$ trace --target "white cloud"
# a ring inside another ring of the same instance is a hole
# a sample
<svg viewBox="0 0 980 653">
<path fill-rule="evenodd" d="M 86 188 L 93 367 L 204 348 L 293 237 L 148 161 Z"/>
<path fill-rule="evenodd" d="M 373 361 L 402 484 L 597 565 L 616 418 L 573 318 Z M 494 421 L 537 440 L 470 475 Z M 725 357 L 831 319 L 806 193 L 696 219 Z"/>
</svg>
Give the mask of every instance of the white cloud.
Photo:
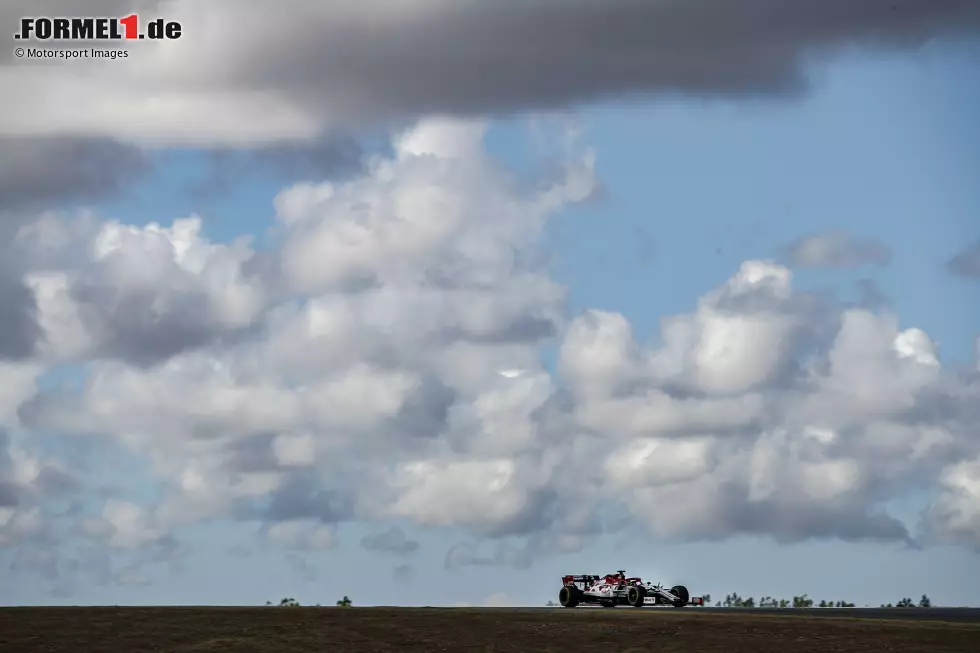
<svg viewBox="0 0 980 653">
<path fill-rule="evenodd" d="M 25 278 L 38 300 L 39 323 L 45 335 L 39 349 L 48 360 L 84 360 L 105 356 L 125 358 L 141 364 L 164 359 L 187 348 L 199 346 L 250 327 L 265 304 L 265 290 L 256 278 L 248 278 L 243 266 L 253 255 L 245 240 L 228 245 L 211 244 L 201 236 L 202 221 L 198 215 L 176 220 L 168 228 L 152 223 L 140 228 L 111 221 L 99 222 L 91 216 L 61 217 L 48 214 L 18 230 L 14 242 L 29 268 Z"/>
<path fill-rule="evenodd" d="M 544 479 L 537 478 L 538 469 L 522 470 L 516 461 L 509 459 L 413 461 L 401 466 L 391 484 L 397 496 L 389 510 L 389 516 L 411 519 L 420 524 L 439 526 L 463 526 L 478 531 L 492 531 L 498 528 L 504 528 L 526 517 L 526 512 L 534 506 L 534 493 Z"/>
<path fill-rule="evenodd" d="M 980 550 L 980 456 L 972 460 L 958 462 L 944 469 L 939 479 L 941 491 L 938 498 L 931 507 L 927 516 L 937 536 L 947 541 L 966 544 Z"/>
<path fill-rule="evenodd" d="M 109 546 L 124 548 L 139 548 L 155 540 L 161 536 L 161 532 L 151 523 L 151 516 L 147 514 L 145 509 L 131 502 L 115 499 L 110 499 L 105 502 L 100 521 L 105 525 L 105 532 L 107 536 L 107 542 Z"/>
<path fill-rule="evenodd" d="M 941 490 L 928 523 L 935 537 L 969 543 L 977 535 L 968 510 L 973 468 L 962 466 L 980 453 L 975 428 L 978 387 L 943 365 L 929 335 L 888 313 L 838 306 L 794 289 L 792 271 L 771 261 L 747 261 L 683 314 L 665 317 L 653 345 L 640 344 L 626 315 L 590 310 L 568 321 L 562 289 L 535 258 L 535 238 L 555 212 L 587 197 L 595 187 L 593 155 L 574 148 L 567 153 L 565 174 L 546 187 L 520 186 L 480 148 L 483 125 L 434 119 L 406 132 L 392 158 L 374 160 L 362 177 L 343 184 L 294 186 L 279 195 L 276 212 L 285 230 L 282 248 L 256 259 L 246 245 L 220 246 L 202 239 L 197 220 L 134 229 L 110 222 L 45 219 L 20 232 L 22 247 L 37 264 L 27 270 L 41 289 L 40 320 L 48 330 L 47 357 L 94 359 L 85 387 L 34 394 L 32 370 L 6 370 L 19 380 L 4 411 L 48 432 L 99 434 L 147 461 L 165 496 L 156 506 L 110 501 L 100 520 L 86 522 L 88 536 L 130 549 L 164 538 L 182 524 L 229 517 L 257 523 L 270 544 L 309 551 L 334 546 L 340 521 L 393 519 L 427 526 L 463 528 L 477 535 L 524 538 L 524 545 L 502 545 L 491 555 L 456 547 L 446 565 L 489 564 L 527 565 L 540 550 L 576 551 L 592 534 L 631 522 L 663 537 L 692 538 L 754 533 L 791 541 L 815 537 L 909 539 L 908 526 L 886 514 L 885 505 L 909 491 Z M 188 297 L 200 299 L 202 311 L 185 313 L 209 335 L 159 350 L 151 365 L 118 349 L 123 334 L 149 334 L 163 341 L 189 322 L 178 320 L 132 331 L 155 305 L 162 315 Z M 60 274 L 71 289 L 88 277 L 106 288 L 151 299 L 137 311 L 117 313 L 111 329 L 81 310 L 78 298 L 40 275 Z M 557 374 L 543 369 L 540 346 L 560 337 Z M 68 247 L 73 229 L 81 233 L 82 248 Z"/>
</svg>

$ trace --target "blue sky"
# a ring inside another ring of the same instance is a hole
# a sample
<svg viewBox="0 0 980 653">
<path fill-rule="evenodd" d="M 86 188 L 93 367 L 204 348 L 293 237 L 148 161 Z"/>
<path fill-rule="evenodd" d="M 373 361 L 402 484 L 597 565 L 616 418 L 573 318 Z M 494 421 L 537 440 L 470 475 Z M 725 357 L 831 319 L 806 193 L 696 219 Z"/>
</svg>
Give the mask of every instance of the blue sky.
<svg viewBox="0 0 980 653">
<path fill-rule="evenodd" d="M 886 300 L 876 311 L 899 316 L 899 329 L 922 328 L 939 347 L 939 359 L 949 373 L 975 365 L 974 344 L 980 332 L 979 280 L 951 275 L 946 262 L 980 238 L 980 84 L 980 51 L 975 42 L 932 43 L 920 49 L 872 55 L 848 52 L 812 67 L 808 93 L 786 98 L 608 97 L 564 109 L 560 115 L 578 127 L 572 151 L 594 150 L 597 191 L 583 203 L 566 202 L 548 221 L 539 246 L 551 259 L 550 278 L 566 290 L 568 320 L 592 308 L 627 317 L 639 345 L 656 348 L 662 318 L 697 311 L 699 300 L 737 273 L 745 260 L 769 260 L 793 272 L 793 290 L 831 293 L 844 303 L 858 302 L 866 279 Z M 157 408 L 102 434 L 111 412 L 126 413 L 130 398 L 111 395 L 123 409 L 62 393 L 58 384 L 84 382 L 102 356 L 53 357 L 40 378 L 40 397 L 29 400 L 54 416 L 13 430 L 26 451 L 60 462 L 83 488 L 70 497 L 44 498 L 40 505 L 58 536 L 0 546 L 0 564 L 21 571 L 0 587 L 0 602 L 7 604 L 258 604 L 290 595 L 305 603 L 331 603 L 346 593 L 358 604 L 542 603 L 556 598 L 560 575 L 626 569 L 649 580 L 686 584 L 695 594 L 791 597 L 796 594 L 875 605 L 928 593 L 936 604 L 979 605 L 980 540 L 948 537 L 914 550 L 901 541 L 858 542 L 802 527 L 804 542 L 781 543 L 757 525 L 755 534 L 734 528 L 715 539 L 700 537 L 707 520 L 670 538 L 639 517 L 618 532 L 588 536 L 580 550 L 562 555 L 537 555 L 526 566 L 492 558 L 500 542 L 520 552 L 528 534 L 502 540 L 483 538 L 462 523 L 433 528 L 414 518 L 345 521 L 336 526 L 337 545 L 299 552 L 263 540 L 256 521 L 235 521 L 232 510 L 165 527 L 160 508 L 181 468 L 195 460 L 155 453 L 169 413 L 176 424 L 208 422 L 199 409 L 169 398 L 166 378 L 135 388 L 131 406 Z M 61 201 L 66 214 L 85 206 L 101 219 L 141 226 L 199 214 L 206 239 L 226 245 L 243 235 L 254 236 L 256 249 L 277 252 L 274 198 L 292 183 L 325 181 L 311 176 L 296 178 L 274 166 L 251 166 L 213 195 L 202 195 L 196 187 L 212 178 L 212 154 L 192 144 L 154 150 L 148 175 L 98 201 Z M 523 112 L 490 121 L 485 149 L 519 178 L 531 178 L 563 158 L 563 121 L 548 123 L 543 154 L 533 126 L 541 114 Z M 975 456 L 976 425 L 967 421 L 958 458 L 908 468 L 909 491 L 886 497 L 894 477 L 876 476 L 861 499 L 885 506 L 914 533 L 922 511 L 943 498 L 939 468 Z M 147 546 L 112 547 L 78 530 L 84 518 L 98 518 L 106 496 L 141 505 L 155 534 L 178 546 L 158 561 L 146 559 Z M 787 248 L 799 239 L 836 230 L 874 241 L 891 251 L 890 261 L 840 269 L 805 268 L 788 259 Z M 420 545 L 405 556 L 366 550 L 361 539 L 393 526 Z M 536 343 L 548 375 L 562 380 L 556 362 L 564 328 L 552 340 Z M 476 545 L 485 564 L 447 565 L 447 552 L 463 542 Z M 157 439 L 147 450 L 123 442 L 145 427 Z M 59 574 L 46 577 L 37 552 L 58 556 Z M 81 580 L 88 573 L 107 561 L 112 570 L 99 584 Z M 364 148 L 388 157 L 391 148 L 373 133 Z M 59 415 L 74 416 L 80 432 L 67 434 Z M 819 500 L 809 496 L 798 514 L 823 509 Z M 874 455 L 863 450 L 862 470 L 878 470 Z M 239 345 L 208 343 L 201 352 L 234 350 Z M 338 186 L 362 174 L 348 171 L 334 178 Z M 773 519 L 795 524 L 790 506 Z M 355 471 L 354 450 L 337 449 Z M 909 428 L 923 433 L 937 425 L 917 421 Z M 134 365 L 131 380 L 153 373 Z M 255 338 L 273 340 L 267 323 Z M 323 470 L 324 488 L 338 481 Z M 411 567 L 411 576 L 394 573 L 398 566 Z M 887 381 L 868 375 L 861 385 Z M 955 431 L 949 416 L 936 422 Z M 324 444 L 340 434 L 317 434 Z M 870 418 L 853 428 L 875 428 Z M 691 498 L 691 515 L 702 507 Z M 69 506 L 69 517 L 52 518 Z"/>
</svg>

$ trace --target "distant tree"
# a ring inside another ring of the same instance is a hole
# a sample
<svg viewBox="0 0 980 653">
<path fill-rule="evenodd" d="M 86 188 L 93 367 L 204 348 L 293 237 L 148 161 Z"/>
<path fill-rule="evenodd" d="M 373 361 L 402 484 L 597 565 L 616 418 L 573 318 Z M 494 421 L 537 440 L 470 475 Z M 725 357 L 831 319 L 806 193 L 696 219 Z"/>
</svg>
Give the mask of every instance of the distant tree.
<svg viewBox="0 0 980 653">
<path fill-rule="evenodd" d="M 272 605 L 271 601 L 266 601 L 265 605 L 267 606 L 271 606 Z"/>
<path fill-rule="evenodd" d="M 337 601 L 336 604 L 339 607 L 349 607 L 352 605 L 352 601 L 345 595 L 342 599 Z"/>
<path fill-rule="evenodd" d="M 291 597 L 287 597 L 282 599 L 279 604 L 279 606 L 284 607 L 299 607 L 300 605 L 298 601 Z"/>
<path fill-rule="evenodd" d="M 813 605 L 813 600 L 809 598 L 805 592 L 803 595 L 793 597 L 793 608 L 811 608 Z"/>
<path fill-rule="evenodd" d="M 828 607 L 827 602 L 828 601 L 823 600 L 821 600 L 817 607 L 824 608 Z"/>
<path fill-rule="evenodd" d="M 705 605 L 711 604 L 710 603 L 711 599 L 711 595 L 709 594 L 704 594 L 703 597 L 703 601 Z"/>
<path fill-rule="evenodd" d="M 789 607 L 790 603 L 791 602 L 785 599 L 780 599 L 779 602 L 778 607 L 781 608 L 785 608 Z"/>
<path fill-rule="evenodd" d="M 546 603 L 546 607 L 555 607 L 557 604 L 550 600 Z"/>
<path fill-rule="evenodd" d="M 755 606 L 755 601 L 753 597 L 748 597 L 747 599 L 743 600 L 741 607 L 750 608 L 756 607 Z"/>
<path fill-rule="evenodd" d="M 779 605 L 776 599 L 770 596 L 765 596 L 759 599 L 759 608 L 775 608 Z"/>
<path fill-rule="evenodd" d="M 723 605 L 726 607 L 745 607 L 744 603 L 744 599 L 736 593 L 731 593 L 733 594 L 726 595 Z"/>
<path fill-rule="evenodd" d="M 923 594 L 920 600 L 918 606 L 924 608 L 928 608 L 932 607 L 931 605 L 931 601 L 927 595 Z"/>
</svg>

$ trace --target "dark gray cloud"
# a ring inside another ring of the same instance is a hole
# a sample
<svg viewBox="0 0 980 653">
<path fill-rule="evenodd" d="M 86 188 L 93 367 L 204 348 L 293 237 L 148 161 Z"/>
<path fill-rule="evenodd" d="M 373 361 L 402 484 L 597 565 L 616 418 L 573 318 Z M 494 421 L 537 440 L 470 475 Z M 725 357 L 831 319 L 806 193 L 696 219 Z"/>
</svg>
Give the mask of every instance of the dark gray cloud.
<svg viewBox="0 0 980 653">
<path fill-rule="evenodd" d="M 785 255 L 792 265 L 803 268 L 855 268 L 870 264 L 882 266 L 891 262 L 891 251 L 885 244 L 873 239 L 861 239 L 843 230 L 837 229 L 815 234 L 807 235 L 791 243 L 785 250 Z"/>
<path fill-rule="evenodd" d="M 30 358 L 36 352 L 36 345 L 41 334 L 41 330 L 37 320 L 37 304 L 33 290 L 26 286 L 21 277 L 10 270 L 8 266 L 0 262 L 0 360 L 22 360 Z"/>
<path fill-rule="evenodd" d="M 957 254 L 948 261 L 947 265 L 947 269 L 954 274 L 965 277 L 980 278 L 980 241 L 977 241 L 974 245 Z"/>
<path fill-rule="evenodd" d="M 120 192 L 124 186 L 149 170 L 149 160 L 138 148 L 102 138 L 32 138 L 0 137 L 0 239 L 7 244 L 16 228 L 30 218 L 31 213 L 74 201 L 95 201 Z M 37 321 L 37 307 L 35 294 L 23 281 L 24 262 L 17 251 L 0 252 L 0 360 L 23 360 L 35 355 L 37 343 L 44 335 Z"/>
<path fill-rule="evenodd" d="M 318 139 L 282 143 L 251 148 L 214 148 L 208 151 L 210 168 L 203 177 L 192 182 L 189 191 L 198 197 L 207 198 L 229 192 L 247 180 L 256 178 L 280 180 L 287 182 L 299 180 L 314 180 L 346 178 L 361 171 L 364 153 L 361 143 L 349 134 L 327 134 Z"/>
<path fill-rule="evenodd" d="M 239 75 L 257 87 L 268 84 L 286 89 L 306 107 L 326 107 L 353 120 L 407 117 L 435 112 L 481 113 L 561 106 L 611 95 L 650 92 L 717 96 L 797 93 L 806 89 L 805 60 L 856 43 L 876 48 L 916 46 L 934 37 L 972 32 L 980 26 L 980 4 L 972 0 L 746 0 L 733 3 L 714 0 L 533 0 L 517 3 L 468 0 L 404 11 L 405 19 L 380 21 L 371 2 L 332 18 L 327 10 L 305 25 L 292 27 L 292 45 L 274 57 L 264 50 L 242 60 Z"/>
<path fill-rule="evenodd" d="M 405 435 L 422 438 L 434 438 L 440 434 L 445 426 L 451 409 L 456 399 L 456 393 L 437 378 L 425 377 L 414 392 L 408 397 L 399 411 L 390 421 L 390 427 Z"/>
<path fill-rule="evenodd" d="M 913 541 L 904 524 L 892 516 L 870 510 L 860 503 L 842 499 L 807 504 L 794 499 L 801 498 L 788 496 L 755 502 L 747 502 L 733 496 L 726 503 L 725 510 L 719 510 L 710 525 L 705 524 L 704 529 L 694 535 L 707 540 L 729 538 L 733 532 L 767 535 L 780 543 L 796 543 L 814 539 L 839 539 L 851 542 L 881 542 L 902 541 L 912 546 Z"/>
<path fill-rule="evenodd" d="M 269 523 L 306 519 L 316 519 L 323 523 L 336 523 L 350 518 L 354 513 L 354 505 L 351 497 L 332 490 L 323 489 L 313 474 L 296 472 L 287 476 L 280 487 L 271 496 L 266 505 L 258 509 L 250 506 L 243 509 L 240 515 L 243 520 L 260 519 Z"/>
<path fill-rule="evenodd" d="M 84 321 L 102 334 L 102 340 L 105 344 L 101 354 L 120 357 L 139 365 L 148 365 L 209 342 L 218 334 L 206 317 L 208 298 L 204 293 L 189 293 L 185 294 L 161 292 L 156 289 L 146 291 L 136 290 L 129 291 L 103 283 L 97 285 L 83 282 L 73 287 L 73 298 L 78 304 Z M 169 303 L 166 310 L 153 310 L 162 299 Z"/>
<path fill-rule="evenodd" d="M 325 129 L 387 128 L 433 114 L 491 115 L 570 106 L 616 96 L 648 94 L 712 97 L 792 97 L 808 90 L 807 63 L 858 46 L 867 50 L 913 48 L 936 38 L 975 34 L 980 26 L 980 4 L 973 0 L 659 0 L 528 0 L 504 3 L 493 0 L 360 1 L 356 3 L 291 2 L 289 12 L 255 3 L 179 1 L 167 4 L 166 12 L 185 21 L 185 33 L 159 65 L 95 71 L 89 89 L 64 90 L 72 71 L 58 65 L 42 72 L 49 77 L 32 79 L 2 113 L 8 133 L 116 135 L 148 141 L 206 145 L 282 142 Z M 157 111 L 161 88 L 176 107 L 195 107 L 194 114 Z M 85 3 L 86 15 L 99 15 L 121 8 L 111 0 Z M 4 9 L 5 15 L 42 13 L 38 6 L 21 0 Z M 62 16 L 80 12 L 80 6 L 59 1 L 53 6 Z M 22 80 L 8 54 L 0 72 Z M 243 94 L 254 93 L 263 106 L 241 100 Z"/>
<path fill-rule="evenodd" d="M 0 508 L 17 506 L 19 502 L 19 497 L 18 486 L 10 482 L 0 478 Z"/>
<path fill-rule="evenodd" d="M 378 533 L 366 535 L 362 538 L 361 543 L 366 550 L 377 553 L 388 553 L 396 555 L 408 555 L 413 553 L 419 549 L 419 542 L 409 539 L 401 528 L 397 527 L 391 527 L 385 531 Z"/>
<path fill-rule="evenodd" d="M 104 138 L 68 138 L 46 137 L 30 138 L 0 137 L 0 213 L 38 210 L 71 201 L 89 201 L 103 198 L 118 192 L 126 185 L 148 171 L 150 163 L 147 156 L 141 149 Z"/>
</svg>

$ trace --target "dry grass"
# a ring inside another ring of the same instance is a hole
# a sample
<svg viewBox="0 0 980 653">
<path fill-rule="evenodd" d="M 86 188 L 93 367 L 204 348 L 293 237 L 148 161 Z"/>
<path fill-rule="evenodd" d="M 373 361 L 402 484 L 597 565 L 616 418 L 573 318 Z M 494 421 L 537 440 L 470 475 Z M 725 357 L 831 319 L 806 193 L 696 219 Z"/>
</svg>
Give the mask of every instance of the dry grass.
<svg viewBox="0 0 980 653">
<path fill-rule="evenodd" d="M 464 651 L 484 653 L 601 651 L 605 653 L 747 651 L 759 652 L 904 651 L 929 652 L 980 651 L 980 626 L 964 623 L 877 621 L 812 617 L 720 614 L 696 610 L 592 610 L 392 608 L 153 608 L 97 607 L 89 608 L 0 608 L 0 651 L 14 653 L 144 653 L 253 653 Z"/>
</svg>

